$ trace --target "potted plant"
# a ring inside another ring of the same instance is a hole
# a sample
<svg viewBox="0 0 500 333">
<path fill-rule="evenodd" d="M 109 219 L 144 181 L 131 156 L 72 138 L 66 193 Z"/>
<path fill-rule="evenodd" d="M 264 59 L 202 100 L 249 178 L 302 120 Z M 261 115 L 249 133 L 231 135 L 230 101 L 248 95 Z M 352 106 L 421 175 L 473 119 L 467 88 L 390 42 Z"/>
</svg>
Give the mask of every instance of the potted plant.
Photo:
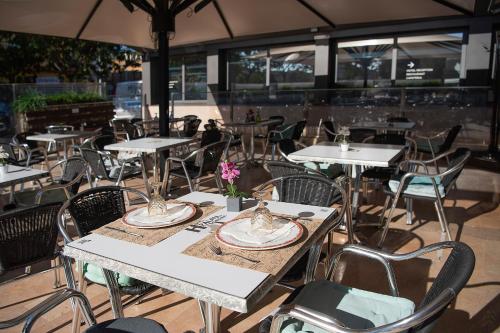
<svg viewBox="0 0 500 333">
<path fill-rule="evenodd" d="M 228 181 L 226 196 L 227 194 L 227 211 L 233 212 L 237 212 L 241 211 L 242 207 L 242 198 L 247 196 L 244 192 L 239 191 L 234 183 L 235 179 L 240 176 L 240 171 L 234 162 L 223 161 L 220 165 L 222 173 L 222 178 Z"/>
<path fill-rule="evenodd" d="M 8 153 L 4 151 L 3 147 L 0 147 L 0 175 L 4 175 L 7 174 L 8 170 L 8 161 L 9 155 Z"/>
<path fill-rule="evenodd" d="M 340 147 L 342 152 L 347 152 L 349 149 L 349 143 L 348 139 L 350 135 L 350 132 L 348 127 L 346 126 L 342 126 L 339 131 L 338 136 L 337 134 L 336 140 L 340 143 Z"/>
</svg>

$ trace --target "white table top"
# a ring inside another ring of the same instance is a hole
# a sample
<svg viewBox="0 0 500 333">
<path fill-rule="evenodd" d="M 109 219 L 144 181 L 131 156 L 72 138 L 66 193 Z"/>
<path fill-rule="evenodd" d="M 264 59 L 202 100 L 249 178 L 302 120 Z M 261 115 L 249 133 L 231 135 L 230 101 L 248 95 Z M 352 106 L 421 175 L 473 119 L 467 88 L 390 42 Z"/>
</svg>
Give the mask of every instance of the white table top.
<svg viewBox="0 0 500 333">
<path fill-rule="evenodd" d="M 31 135 L 26 137 L 28 138 L 25 139 L 32 141 L 41 141 L 45 142 L 60 141 L 69 140 L 84 137 L 89 137 L 97 134 L 95 132 L 85 131 L 70 131 L 70 132 L 63 134 L 48 134 L 50 133 Z"/>
<path fill-rule="evenodd" d="M 360 143 L 350 143 L 349 151 L 345 152 L 341 151 L 339 144 L 330 142 L 322 142 L 295 152 L 289 155 L 292 160 L 300 162 L 307 162 L 334 163 L 367 166 L 389 167 L 403 152 L 404 146 Z"/>
<path fill-rule="evenodd" d="M 349 127 L 353 129 L 360 128 L 382 129 L 383 130 L 408 130 L 412 129 L 416 126 L 415 122 L 382 122 L 370 121 L 366 121 L 364 122 L 359 122 L 354 124 L 350 126 Z"/>
<path fill-rule="evenodd" d="M 41 170 L 30 168 L 14 166 L 15 165 L 9 165 L 7 174 L 0 174 L 0 187 L 4 187 L 9 186 L 15 184 L 22 183 L 36 179 L 44 177 L 50 174 L 45 170 Z"/>
<path fill-rule="evenodd" d="M 105 150 L 120 151 L 136 152 L 149 153 L 155 153 L 179 146 L 189 144 L 196 141 L 196 139 L 190 138 L 177 138 L 173 137 L 167 138 L 151 137 L 146 138 L 142 138 L 108 145 L 104 147 Z"/>
<path fill-rule="evenodd" d="M 277 119 L 267 119 L 269 120 L 265 120 L 258 122 L 234 122 L 224 123 L 223 126 L 228 127 L 250 127 L 267 126 L 272 124 L 281 122 L 281 120 Z"/>
<path fill-rule="evenodd" d="M 209 235 L 210 229 L 206 228 L 196 232 L 184 230 L 169 238 L 155 245 L 150 247 L 110 238 L 97 234 L 91 234 L 79 240 L 74 241 L 66 245 L 64 250 L 65 254 L 78 260 L 89 261 L 108 269 L 118 271 L 146 282 L 177 292 L 240 312 L 245 312 L 270 290 L 278 278 L 269 274 L 216 261 L 202 259 L 182 254 L 187 247 Z M 268 207 L 272 212 L 286 214 L 313 213 L 315 218 L 327 219 L 333 216 L 335 209 L 276 202 L 269 202 Z M 198 203 L 210 201 L 217 205 L 225 206 L 226 198 L 218 194 L 193 192 L 179 199 Z M 240 213 L 228 212 L 224 209 L 206 217 L 219 216 L 222 222 L 229 221 Z M 319 238 L 320 232 L 326 233 L 328 226 L 325 222 L 323 229 L 314 234 Z M 289 262 L 290 268 L 295 262 Z M 308 250 L 304 248 L 303 253 Z"/>
</svg>

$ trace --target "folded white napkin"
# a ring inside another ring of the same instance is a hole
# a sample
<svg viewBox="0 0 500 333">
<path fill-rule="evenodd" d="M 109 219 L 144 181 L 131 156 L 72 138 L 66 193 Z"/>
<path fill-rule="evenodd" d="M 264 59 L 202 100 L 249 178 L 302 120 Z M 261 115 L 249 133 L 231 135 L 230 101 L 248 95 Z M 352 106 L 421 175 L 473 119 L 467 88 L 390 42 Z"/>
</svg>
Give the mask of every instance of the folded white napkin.
<svg viewBox="0 0 500 333">
<path fill-rule="evenodd" d="M 147 207 L 142 208 L 137 210 L 134 214 L 129 214 L 128 219 L 129 223 L 135 221 L 143 224 L 147 224 L 166 223 L 171 222 L 185 215 L 190 208 L 190 206 L 183 204 L 168 204 L 166 209 L 170 210 L 168 215 L 149 216 Z"/>
<path fill-rule="evenodd" d="M 239 241 L 252 244 L 263 244 L 271 242 L 287 234 L 291 229 L 295 227 L 295 224 L 289 221 L 278 228 L 273 230 L 259 229 L 253 229 L 251 225 L 251 218 L 245 218 L 236 223 L 232 223 L 226 227 L 221 229 L 221 234 L 232 237 Z"/>
</svg>

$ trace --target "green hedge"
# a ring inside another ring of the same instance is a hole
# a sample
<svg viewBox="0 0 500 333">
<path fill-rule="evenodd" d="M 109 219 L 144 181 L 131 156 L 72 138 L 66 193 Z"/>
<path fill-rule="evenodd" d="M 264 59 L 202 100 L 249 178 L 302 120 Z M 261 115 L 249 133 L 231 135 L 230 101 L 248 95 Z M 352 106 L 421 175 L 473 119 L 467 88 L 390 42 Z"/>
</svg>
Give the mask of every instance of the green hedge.
<svg viewBox="0 0 500 333">
<path fill-rule="evenodd" d="M 14 112 L 24 113 L 30 111 L 40 111 L 50 105 L 59 105 L 83 103 L 100 102 L 107 100 L 96 93 L 86 93 L 66 92 L 50 95 L 44 95 L 34 91 L 30 91 L 17 98 L 12 105 Z"/>
</svg>

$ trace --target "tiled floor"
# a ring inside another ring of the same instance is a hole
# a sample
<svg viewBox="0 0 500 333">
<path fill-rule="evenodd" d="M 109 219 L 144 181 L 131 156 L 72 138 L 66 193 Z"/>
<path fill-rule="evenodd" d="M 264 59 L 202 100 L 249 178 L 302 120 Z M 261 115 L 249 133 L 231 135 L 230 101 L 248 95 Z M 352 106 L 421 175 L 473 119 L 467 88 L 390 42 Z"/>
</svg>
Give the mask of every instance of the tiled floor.
<svg viewBox="0 0 500 333">
<path fill-rule="evenodd" d="M 500 174 L 468 168 L 460 177 L 457 190 L 453 191 L 446 202 L 445 209 L 453 237 L 472 246 L 476 255 L 476 268 L 471 279 L 457 299 L 445 313 L 434 332 L 500 332 L 500 207 Z M 202 326 L 196 301 L 177 293 L 165 295 L 155 292 L 139 305 L 132 305 L 125 310 L 126 316 L 143 316 L 162 322 L 170 333 L 196 331 Z M 403 209 L 397 211 L 397 221 L 391 225 L 391 231 L 385 245 L 388 250 L 404 253 L 440 240 L 439 224 L 431 203 L 417 201 L 414 205 L 414 225 L 405 225 L 405 217 Z M 50 271 L 0 286 L 0 321 L 15 316 L 34 305 L 55 291 L 52 287 L 53 275 Z M 396 265 L 396 272 L 401 295 L 414 300 L 417 304 L 431 284 L 444 261 L 440 261 L 435 253 L 410 262 Z M 224 332 L 258 332 L 258 322 L 283 301 L 289 292 L 277 286 L 252 313 L 242 314 L 226 311 L 222 311 L 222 327 Z M 342 283 L 370 290 L 387 292 L 388 288 L 383 270 L 376 264 L 347 257 Z M 68 332 L 72 313 L 69 305 L 65 304 L 44 317 L 36 325 L 34 332 Z M 90 285 L 87 293 L 99 321 L 111 318 L 110 308 L 106 289 L 96 285 Z M 380 191 L 371 190 L 361 210 L 361 221 L 377 221 L 384 198 Z M 268 174 L 261 168 L 243 170 L 243 181 L 240 185 L 242 189 L 249 190 L 268 179 Z M 362 228 L 358 236 L 373 245 L 378 237 L 373 228 Z M 215 191 L 214 183 L 210 180 L 202 185 L 202 189 Z M 345 240 L 345 235 L 339 234 L 335 243 L 342 244 Z M 19 326 L 4 332 L 20 332 Z M 140 180 L 131 185 L 141 188 Z M 181 193 L 187 189 L 181 188 Z"/>
</svg>

